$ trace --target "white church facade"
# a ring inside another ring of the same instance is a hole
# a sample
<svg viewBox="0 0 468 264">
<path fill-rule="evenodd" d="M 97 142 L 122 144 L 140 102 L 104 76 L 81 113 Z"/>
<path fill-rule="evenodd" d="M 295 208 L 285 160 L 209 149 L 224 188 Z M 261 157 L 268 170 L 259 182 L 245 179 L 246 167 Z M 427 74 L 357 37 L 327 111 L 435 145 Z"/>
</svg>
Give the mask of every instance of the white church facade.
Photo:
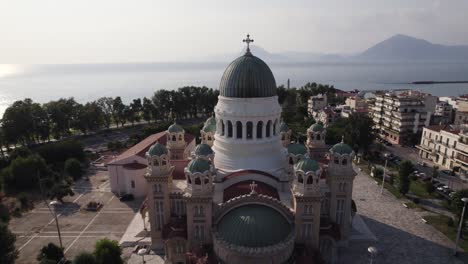
<svg viewBox="0 0 468 264">
<path fill-rule="evenodd" d="M 281 122 L 281 110 L 276 93 L 276 82 L 270 68 L 247 48 L 247 52 L 232 62 L 225 71 L 220 84 L 220 93 L 213 117 L 207 120 L 201 132 L 201 144 L 195 146 L 193 142 L 186 143 L 187 134 L 176 123 L 163 133 L 166 138 L 165 144 L 156 140 L 137 162 L 146 166 L 130 177 L 135 177 L 146 198 L 152 249 L 164 253 L 166 263 L 313 263 L 320 257 L 327 263 L 334 263 L 337 246 L 346 244 L 351 232 L 353 180 L 356 174 L 352 166 L 353 150 L 342 141 L 329 149 L 325 143 L 325 129 L 319 123 L 308 128 L 306 144 L 291 143 L 291 131 L 285 123 Z M 115 186 L 120 186 L 112 170 L 121 165 L 116 161 L 108 167 Z M 180 175 L 180 164 L 184 164 L 183 175 Z M 120 178 L 119 182 L 129 182 Z M 246 38 L 247 44 L 252 40 Z"/>
</svg>

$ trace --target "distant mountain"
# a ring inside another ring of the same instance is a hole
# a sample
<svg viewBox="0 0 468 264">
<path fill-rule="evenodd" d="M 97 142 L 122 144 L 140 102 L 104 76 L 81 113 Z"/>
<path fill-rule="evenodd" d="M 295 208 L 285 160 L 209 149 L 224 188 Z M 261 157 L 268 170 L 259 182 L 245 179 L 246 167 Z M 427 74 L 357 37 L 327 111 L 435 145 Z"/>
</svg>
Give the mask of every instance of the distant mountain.
<svg viewBox="0 0 468 264">
<path fill-rule="evenodd" d="M 468 60 L 468 46 L 453 46 L 434 44 L 425 40 L 404 35 L 398 34 L 375 45 L 358 55 L 353 57 L 353 59 L 361 60 L 382 61 L 403 61 L 401 60 L 410 61 L 464 61 Z"/>
</svg>

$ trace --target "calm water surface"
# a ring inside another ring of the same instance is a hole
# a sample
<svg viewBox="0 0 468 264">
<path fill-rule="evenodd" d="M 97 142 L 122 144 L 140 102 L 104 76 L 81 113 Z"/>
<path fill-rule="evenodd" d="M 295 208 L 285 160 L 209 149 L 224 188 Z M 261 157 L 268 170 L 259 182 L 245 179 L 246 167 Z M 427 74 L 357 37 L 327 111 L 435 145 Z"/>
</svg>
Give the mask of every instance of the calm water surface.
<svg viewBox="0 0 468 264">
<path fill-rule="evenodd" d="M 82 103 L 106 96 L 121 96 L 126 103 L 137 97 L 151 96 L 157 89 L 175 89 L 185 85 L 205 86 L 217 88 L 221 77 L 227 63 L 148 63 L 128 64 L 78 64 L 56 65 L 10 65 L 0 64 L 0 115 L 14 101 L 28 97 L 38 102 L 42 103 L 63 97 L 74 97 L 77 101 Z M 411 88 L 431 93 L 438 96 L 453 96 L 468 92 L 468 84 L 451 84 L 411 85 L 407 83 L 414 81 L 468 81 L 468 63 L 305 63 L 289 64 L 269 63 L 278 84 L 286 84 L 287 79 L 291 79 L 291 86 L 298 87 L 310 81 L 333 85 L 337 88 L 344 90 L 358 89 L 363 90 Z"/>
</svg>

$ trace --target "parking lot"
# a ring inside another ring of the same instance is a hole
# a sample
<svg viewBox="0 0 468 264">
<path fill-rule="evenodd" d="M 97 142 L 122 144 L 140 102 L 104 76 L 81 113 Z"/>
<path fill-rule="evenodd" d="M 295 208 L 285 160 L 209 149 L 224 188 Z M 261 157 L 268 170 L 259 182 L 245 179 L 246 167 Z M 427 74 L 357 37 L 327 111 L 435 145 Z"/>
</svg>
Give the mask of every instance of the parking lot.
<svg viewBox="0 0 468 264">
<path fill-rule="evenodd" d="M 71 259 L 81 251 L 92 251 L 97 240 L 104 238 L 119 240 L 123 234 L 138 208 L 141 201 L 121 202 L 114 194 L 110 192 L 107 171 L 95 170 L 90 174 L 89 181 L 82 180 L 74 186 L 75 195 L 64 199 L 64 204 L 56 206 L 63 245 L 66 258 Z M 42 247 L 51 242 L 60 245 L 56 225 L 53 216 L 44 202 L 35 205 L 34 209 L 19 218 L 15 218 L 10 221 L 10 228 L 17 236 L 16 246 L 19 251 L 19 257 L 15 263 L 37 263 L 36 257 Z M 101 210 L 94 212 L 81 209 L 90 201 L 103 203 Z"/>
</svg>

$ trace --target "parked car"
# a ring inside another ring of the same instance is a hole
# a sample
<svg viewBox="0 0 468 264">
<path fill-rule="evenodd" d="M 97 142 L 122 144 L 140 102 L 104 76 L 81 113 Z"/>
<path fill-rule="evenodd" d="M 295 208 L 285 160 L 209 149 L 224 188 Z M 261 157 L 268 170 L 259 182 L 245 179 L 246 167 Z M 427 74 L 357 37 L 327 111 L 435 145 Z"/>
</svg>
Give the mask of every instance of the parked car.
<svg viewBox="0 0 468 264">
<path fill-rule="evenodd" d="M 440 183 L 438 183 L 433 186 L 437 187 L 441 187 L 445 185 L 446 184 Z"/>
<path fill-rule="evenodd" d="M 426 174 L 422 172 L 420 173 L 418 173 L 417 176 L 421 178 L 426 178 Z"/>
<path fill-rule="evenodd" d="M 387 146 L 392 146 L 392 144 L 391 143 L 387 141 L 388 142 L 383 143 Z"/>
<path fill-rule="evenodd" d="M 450 188 L 446 185 L 442 186 L 443 189 L 448 189 Z"/>
<path fill-rule="evenodd" d="M 451 197 L 452 198 L 455 194 L 456 192 L 453 191 L 448 194 L 450 198 Z"/>
<path fill-rule="evenodd" d="M 131 194 L 125 194 L 120 197 L 119 198 L 120 201 L 130 201 L 134 200 L 134 196 Z"/>
<path fill-rule="evenodd" d="M 426 165 L 426 163 L 422 161 L 421 161 L 417 163 L 419 164 L 418 165 L 422 166 L 423 167 L 427 166 Z"/>
<path fill-rule="evenodd" d="M 435 185 L 441 182 L 437 181 L 439 180 L 434 179 L 432 181 L 433 185 Z"/>
<path fill-rule="evenodd" d="M 441 170 L 442 173 L 449 175 L 450 175 L 453 173 L 449 170 Z"/>
</svg>

